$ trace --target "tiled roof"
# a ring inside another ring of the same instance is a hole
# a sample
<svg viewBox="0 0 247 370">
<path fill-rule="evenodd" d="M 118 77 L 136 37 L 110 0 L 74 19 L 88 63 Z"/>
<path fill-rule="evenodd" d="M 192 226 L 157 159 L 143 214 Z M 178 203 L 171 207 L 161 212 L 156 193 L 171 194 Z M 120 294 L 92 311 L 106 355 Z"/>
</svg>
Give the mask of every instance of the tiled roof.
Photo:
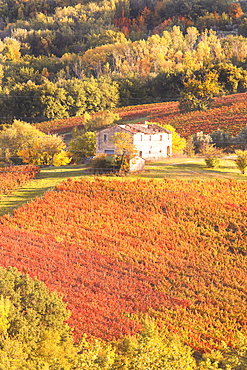
<svg viewBox="0 0 247 370">
<path fill-rule="evenodd" d="M 164 133 L 168 133 L 168 134 L 172 133 L 172 132 L 158 125 L 149 123 L 140 123 L 136 124 L 130 124 L 120 125 L 118 126 L 132 133 L 135 133 L 140 132 L 146 134 Z"/>
</svg>

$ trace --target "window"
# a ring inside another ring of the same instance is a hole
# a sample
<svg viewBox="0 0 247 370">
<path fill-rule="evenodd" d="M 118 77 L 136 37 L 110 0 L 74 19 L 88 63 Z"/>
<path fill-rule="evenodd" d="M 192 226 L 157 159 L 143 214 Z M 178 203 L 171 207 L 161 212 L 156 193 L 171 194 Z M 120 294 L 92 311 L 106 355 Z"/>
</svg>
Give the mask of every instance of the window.
<svg viewBox="0 0 247 370">
<path fill-rule="evenodd" d="M 142 141 L 142 134 L 140 137 L 140 141 Z"/>
<path fill-rule="evenodd" d="M 104 142 L 107 142 L 107 134 L 104 134 Z"/>
<path fill-rule="evenodd" d="M 150 142 L 152 138 L 152 135 L 150 135 L 149 138 Z"/>
<path fill-rule="evenodd" d="M 114 155 L 114 149 L 112 150 L 108 149 L 110 150 L 105 150 L 105 152 L 104 150 L 105 154 L 110 155 Z"/>
<path fill-rule="evenodd" d="M 162 135 L 160 135 L 160 141 L 162 141 Z"/>
</svg>

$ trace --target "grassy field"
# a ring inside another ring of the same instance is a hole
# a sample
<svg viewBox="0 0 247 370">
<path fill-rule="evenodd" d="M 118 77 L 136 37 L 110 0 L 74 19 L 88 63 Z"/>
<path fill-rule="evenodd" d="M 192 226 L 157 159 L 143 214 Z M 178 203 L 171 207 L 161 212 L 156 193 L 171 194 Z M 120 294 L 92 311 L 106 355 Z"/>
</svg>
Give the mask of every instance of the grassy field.
<svg viewBox="0 0 247 370">
<path fill-rule="evenodd" d="M 147 163 L 143 172 L 136 174 L 131 174 L 127 175 L 127 179 L 139 178 L 154 179 L 161 180 L 166 177 L 180 179 L 185 179 L 189 181 L 193 179 L 203 180 L 216 179 L 233 179 L 247 181 L 247 176 L 241 174 L 232 159 L 227 159 L 221 160 L 220 166 L 215 169 L 211 169 L 207 168 L 203 158 L 196 157 L 190 158 L 179 158 L 173 157 L 159 162 Z M 43 168 L 37 178 L 31 181 L 23 187 L 10 195 L 1 197 L 0 202 L 0 216 L 8 213 L 12 214 L 14 209 L 19 207 L 23 204 L 35 198 L 43 195 L 47 191 L 53 188 L 60 182 L 69 178 L 74 178 L 85 177 L 92 178 L 95 176 L 89 174 L 88 169 L 84 166 L 74 165 L 76 166 L 69 165 L 71 166 L 57 167 L 49 167 Z M 106 177 L 111 178 L 111 176 Z"/>
<path fill-rule="evenodd" d="M 142 174 L 138 174 L 138 177 L 147 178 L 152 178 L 161 179 L 165 177 L 181 179 L 181 178 L 189 180 L 194 179 L 206 180 L 220 178 L 242 180 L 246 180 L 246 177 L 242 175 L 236 166 L 234 161 L 231 159 L 222 159 L 219 167 L 212 169 L 206 167 L 204 159 L 199 157 L 185 158 L 176 158 L 172 158 L 163 160 L 163 161 L 152 163 L 147 163 L 144 170 Z"/>
</svg>

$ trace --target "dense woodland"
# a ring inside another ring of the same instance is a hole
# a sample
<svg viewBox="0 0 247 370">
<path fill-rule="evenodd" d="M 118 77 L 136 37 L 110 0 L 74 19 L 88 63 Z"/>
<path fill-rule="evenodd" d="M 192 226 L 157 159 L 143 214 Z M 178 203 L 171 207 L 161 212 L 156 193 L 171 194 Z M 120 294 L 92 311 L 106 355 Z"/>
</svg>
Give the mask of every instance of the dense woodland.
<svg viewBox="0 0 247 370">
<path fill-rule="evenodd" d="M 68 0 L 61 1 L 37 0 L 23 1 L 7 0 L 0 3 L 0 62 L 1 97 L 0 112 L 0 123 L 10 123 L 16 118 L 31 122 L 43 121 L 48 119 L 72 117 L 122 106 L 173 100 L 181 100 L 181 110 L 207 109 L 212 97 L 226 94 L 247 91 L 247 60 L 247 8 L 245 2 L 239 3 L 223 0 L 192 1 L 186 0 L 167 1 L 141 0 L 82 2 Z"/>
</svg>

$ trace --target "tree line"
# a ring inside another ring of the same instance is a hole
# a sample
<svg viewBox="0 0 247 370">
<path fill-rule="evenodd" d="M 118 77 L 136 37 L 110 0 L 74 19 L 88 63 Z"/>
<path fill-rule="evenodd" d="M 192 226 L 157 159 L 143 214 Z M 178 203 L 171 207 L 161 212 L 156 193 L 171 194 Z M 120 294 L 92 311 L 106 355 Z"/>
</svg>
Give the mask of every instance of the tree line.
<svg viewBox="0 0 247 370">
<path fill-rule="evenodd" d="M 31 0 L 27 1 L 8 0 L 0 3 L 0 15 L 2 22 L 0 34 L 0 100 L 0 123 L 12 122 L 15 117 L 31 122 L 82 115 L 86 112 L 95 112 L 120 106 L 141 104 L 171 100 L 181 100 L 181 110 L 207 109 L 212 96 L 246 91 L 246 72 L 247 42 L 244 29 L 247 23 L 243 5 L 224 0 L 202 2 L 197 0 L 191 1 L 138 1 L 134 0 L 118 2 L 108 0 L 93 2 Z"/>
</svg>

